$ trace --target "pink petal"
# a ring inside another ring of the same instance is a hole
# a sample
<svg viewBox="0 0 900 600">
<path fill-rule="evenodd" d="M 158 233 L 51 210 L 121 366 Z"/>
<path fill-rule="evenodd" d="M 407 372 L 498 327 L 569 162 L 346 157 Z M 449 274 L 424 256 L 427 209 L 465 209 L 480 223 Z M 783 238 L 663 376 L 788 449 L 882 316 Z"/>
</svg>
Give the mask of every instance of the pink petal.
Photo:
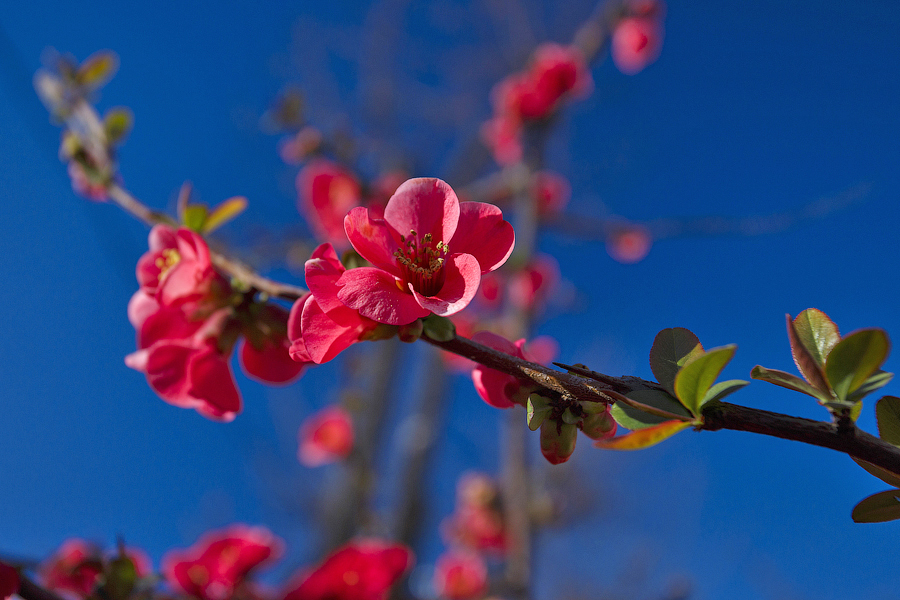
<svg viewBox="0 0 900 600">
<path fill-rule="evenodd" d="M 329 361 L 351 345 L 360 341 L 360 337 L 369 327 L 369 319 L 363 320 L 355 310 L 345 307 L 324 313 L 314 299 L 304 305 L 301 322 L 303 350 L 312 361 L 320 364 Z M 296 343 L 292 350 L 295 356 L 302 356 L 296 347 Z"/>
<path fill-rule="evenodd" d="M 422 306 L 413 295 L 399 288 L 394 277 L 385 271 L 375 268 L 364 267 L 346 271 L 337 283 L 341 288 L 337 296 L 347 307 L 357 310 L 362 315 L 380 323 L 396 325 L 405 325 L 428 315 L 430 311 Z M 448 281 L 450 276 L 448 271 Z"/>
<path fill-rule="evenodd" d="M 246 340 L 242 340 L 239 352 L 240 364 L 249 377 L 266 384 L 283 384 L 290 383 L 298 377 L 306 365 L 303 363 L 292 360 L 289 350 L 290 344 L 285 337 L 281 343 L 275 339 L 266 339 L 261 349 L 256 348 Z"/>
<path fill-rule="evenodd" d="M 459 200 L 450 186 L 440 179 L 432 178 L 418 178 L 408 180 L 400 186 L 388 202 L 384 212 L 385 220 L 399 235 L 407 236 L 412 229 L 420 239 L 430 232 L 436 242 L 442 241 L 446 243 L 453 238 L 460 215 Z"/>
<path fill-rule="evenodd" d="M 497 408 L 511 408 L 516 404 L 508 398 L 507 387 L 512 384 L 518 387 L 518 381 L 513 377 L 501 372 L 478 365 L 471 373 L 473 383 L 479 396 L 488 404 Z"/>
<path fill-rule="evenodd" d="M 232 421 L 241 410 L 241 396 L 237 389 L 233 374 L 227 359 L 211 348 L 207 351 L 197 353 L 193 356 L 189 364 L 189 371 L 190 383 L 189 393 L 200 401 L 195 407 L 198 412 L 208 418 L 221 421 Z"/>
<path fill-rule="evenodd" d="M 501 336 L 488 331 L 479 331 L 472 336 L 472 340 L 493 349 L 520 358 L 524 358 L 519 346 Z"/>
<path fill-rule="evenodd" d="M 482 272 L 493 271 L 504 263 L 510 256 L 514 248 L 515 234 L 511 224 L 504 220 L 500 209 L 492 204 L 473 202 L 460 203 L 459 225 L 456 234 L 449 243 L 451 253 L 463 253 L 472 255 L 478 260 Z"/>
<path fill-rule="evenodd" d="M 149 251 L 154 252 L 167 248 L 174 248 L 177 244 L 176 230 L 170 226 L 162 224 L 158 224 L 151 229 L 148 237 Z"/>
<path fill-rule="evenodd" d="M 337 297 L 338 287 L 335 283 L 346 270 L 338 258 L 331 244 L 322 244 L 313 252 L 311 258 L 305 262 L 305 276 L 307 286 L 323 311 L 327 312 L 343 305 Z"/>
<path fill-rule="evenodd" d="M 450 256 L 445 265 L 445 282 L 440 291 L 432 297 L 423 296 L 414 290 L 410 284 L 410 289 L 418 305 L 430 312 L 443 316 L 448 316 L 459 312 L 469 304 L 477 292 L 481 277 L 481 269 L 477 260 L 473 256 L 466 254 L 455 254 Z"/>
<path fill-rule="evenodd" d="M 359 254 L 373 265 L 398 276 L 400 272 L 393 253 L 398 249 L 399 238 L 395 240 L 397 233 L 393 232 L 385 220 L 371 218 L 368 208 L 356 207 L 347 214 L 344 220 L 344 228 L 351 245 Z"/>
<path fill-rule="evenodd" d="M 128 319 L 135 329 L 139 330 L 146 319 L 159 310 L 160 306 L 154 297 L 142 290 L 138 290 L 132 297 L 128 303 L 127 312 Z"/>
</svg>

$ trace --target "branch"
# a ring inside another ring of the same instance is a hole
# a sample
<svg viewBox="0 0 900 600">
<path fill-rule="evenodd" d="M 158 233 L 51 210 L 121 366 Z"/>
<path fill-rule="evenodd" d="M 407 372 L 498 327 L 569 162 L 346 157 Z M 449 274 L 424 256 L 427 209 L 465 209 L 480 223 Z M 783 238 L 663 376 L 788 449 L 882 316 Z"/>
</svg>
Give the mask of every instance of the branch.
<svg viewBox="0 0 900 600">
<path fill-rule="evenodd" d="M 19 574 L 20 582 L 20 587 L 16 594 L 24 600 L 63 600 L 61 596 L 39 586 L 28 578 L 20 570 Z"/>
<path fill-rule="evenodd" d="M 838 451 L 860 460 L 866 461 L 893 473 L 900 473 L 900 448 L 859 429 L 853 424 L 824 422 L 726 403 L 712 403 L 703 409 L 703 423 L 695 429 L 713 431 L 724 429 L 756 433 L 797 441 Z M 589 379 L 558 371 L 505 354 L 459 336 L 442 343 L 423 335 L 422 339 L 434 345 L 502 372 L 530 382 L 548 391 L 570 395 L 580 401 L 612 403 L 618 399 L 620 393 L 641 389 L 661 389 L 660 384 L 633 377 L 613 377 L 601 374 Z"/>
</svg>

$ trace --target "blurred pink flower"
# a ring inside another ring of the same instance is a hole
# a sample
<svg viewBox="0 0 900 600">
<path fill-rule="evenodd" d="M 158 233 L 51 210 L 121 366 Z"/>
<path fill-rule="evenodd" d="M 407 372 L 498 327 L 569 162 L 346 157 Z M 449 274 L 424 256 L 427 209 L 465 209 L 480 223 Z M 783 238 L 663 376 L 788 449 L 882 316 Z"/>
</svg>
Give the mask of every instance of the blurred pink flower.
<svg viewBox="0 0 900 600">
<path fill-rule="evenodd" d="M 470 600 L 481 597 L 487 590 L 487 568 L 485 562 L 479 555 L 469 552 L 451 551 L 441 555 L 436 562 L 433 583 L 438 596 L 450 600 Z"/>
<path fill-rule="evenodd" d="M 363 204 L 360 184 L 352 173 L 341 165 L 323 158 L 318 158 L 307 163 L 297 176 L 296 183 L 298 194 L 298 209 L 312 227 L 315 234 L 322 240 L 333 244 L 342 250 L 349 246 L 344 231 L 344 217 L 350 209 Z"/>
<path fill-rule="evenodd" d="M 481 398 L 490 405 L 499 408 L 511 408 L 517 404 L 524 405 L 526 400 L 522 384 L 518 378 L 478 364 L 472 371 L 472 377 L 475 388 Z M 537 343 L 533 348 L 534 356 L 529 352 L 525 350 L 525 340 L 521 339 L 513 343 L 498 335 L 487 331 L 481 331 L 472 336 L 474 341 L 504 353 L 532 362 L 550 362 L 558 350 L 558 346 L 552 338 L 535 338 Z"/>
<path fill-rule="evenodd" d="M 312 415 L 303 422 L 298 433 L 299 446 L 298 451 L 298 459 L 304 466 L 313 467 L 341 460 L 349 455 L 352 450 L 354 442 L 354 433 L 352 420 L 349 413 L 339 406 L 330 406 Z"/>
</svg>

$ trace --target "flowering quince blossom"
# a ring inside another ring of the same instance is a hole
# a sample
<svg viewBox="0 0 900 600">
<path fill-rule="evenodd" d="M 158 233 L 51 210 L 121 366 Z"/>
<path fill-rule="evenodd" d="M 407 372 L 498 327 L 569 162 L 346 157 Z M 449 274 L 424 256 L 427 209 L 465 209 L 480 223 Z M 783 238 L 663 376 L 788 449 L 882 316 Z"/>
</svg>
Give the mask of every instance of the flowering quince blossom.
<svg viewBox="0 0 900 600">
<path fill-rule="evenodd" d="M 462 310 L 474 297 L 483 274 L 494 270 L 504 263 L 511 253 L 514 245 L 514 233 L 511 225 L 503 219 L 501 210 L 493 205 L 475 202 L 460 203 L 450 186 L 436 178 L 418 178 L 409 180 L 400 186 L 385 207 L 383 219 L 373 217 L 366 208 L 356 207 L 345 218 L 345 230 L 353 248 L 374 266 L 346 270 L 337 281 L 339 301 L 368 319 L 390 325 L 405 325 L 432 313 L 447 317 Z"/>
<path fill-rule="evenodd" d="M 5 599 L 18 592 L 20 587 L 20 578 L 17 570 L 14 568 L 0 561 L 0 598 Z"/>
<path fill-rule="evenodd" d="M 511 408 L 517 404 L 524 405 L 528 390 L 518 378 L 478 364 L 472 371 L 472 379 L 479 396 L 489 405 L 499 408 Z M 543 363 L 551 361 L 558 351 L 558 347 L 555 341 L 546 337 L 536 339 L 537 344 L 533 345 L 530 352 L 525 350 L 525 339 L 521 339 L 513 343 L 500 336 L 490 332 L 483 331 L 475 334 L 473 341 L 524 360 Z"/>
<path fill-rule="evenodd" d="M 91 594 L 102 570 L 102 559 L 100 549 L 80 539 L 74 538 L 65 541 L 51 557 L 39 567 L 39 579 L 44 586 L 51 590 L 59 592 L 67 592 L 81 598 L 85 597 Z"/>
<path fill-rule="evenodd" d="M 481 597 L 487 589 L 487 568 L 485 562 L 479 555 L 470 552 L 450 551 L 441 555 L 436 562 L 433 583 L 438 596 L 450 600 L 468 600 Z"/>
<path fill-rule="evenodd" d="M 251 527 L 241 524 L 234 524 L 222 530 L 205 534 L 190 549 L 169 551 L 162 559 L 162 574 L 171 587 L 201 600 L 226 600 L 231 598 L 235 589 L 241 586 L 251 571 L 267 561 L 277 559 L 283 553 L 283 542 L 268 530 L 262 527 Z"/>
<path fill-rule="evenodd" d="M 359 311 L 345 306 L 338 298 L 338 281 L 346 271 L 331 244 L 327 243 L 316 248 L 305 265 L 306 282 L 310 292 L 295 302 L 291 310 L 287 328 L 291 342 L 290 355 L 296 361 L 323 363 L 329 361 L 352 344 L 374 337 L 379 324 L 371 319 L 362 316 Z"/>
<path fill-rule="evenodd" d="M 664 35 L 662 21 L 665 9 L 663 4 L 657 0 L 634 0 L 628 8 L 630 14 L 617 23 L 613 31 L 611 43 L 611 55 L 616 66 L 623 74 L 635 75 L 657 59 L 660 53 Z"/>
<path fill-rule="evenodd" d="M 239 352 L 240 364 L 249 377 L 263 383 L 272 384 L 286 384 L 298 378 L 309 361 L 294 361 L 290 354 L 291 343 L 287 335 L 289 312 L 281 307 L 271 304 L 264 304 L 260 309 L 254 320 L 253 326 L 245 329 L 246 338 L 241 341 Z"/>
<path fill-rule="evenodd" d="M 351 542 L 335 551 L 314 570 L 301 572 L 284 596 L 284 600 L 385 600 L 392 586 L 411 566 L 414 561 L 414 556 L 411 550 L 405 546 L 376 539 L 362 539 Z"/>
<path fill-rule="evenodd" d="M 301 464 L 310 467 L 322 465 L 340 460 L 348 456 L 352 450 L 354 441 L 354 433 L 352 421 L 349 413 L 344 409 L 338 406 L 330 406 L 307 418 L 302 424 L 298 433 L 299 444 L 298 451 L 298 458 Z"/>
<path fill-rule="evenodd" d="M 296 181 L 298 196 L 298 209 L 313 229 L 316 236 L 329 242 L 342 249 L 346 249 L 348 245 L 343 226 L 344 217 L 350 209 L 363 203 L 361 186 L 352 173 L 341 165 L 323 158 L 318 158 L 307 163 L 298 174 Z"/>
<path fill-rule="evenodd" d="M 621 263 L 628 264 L 636 263 L 644 259 L 649 254 L 653 241 L 648 229 L 640 225 L 624 225 L 614 230 L 607 238 L 606 247 L 608 253 L 612 258 Z"/>
<path fill-rule="evenodd" d="M 457 484 L 456 503 L 455 512 L 441 523 L 441 532 L 447 543 L 479 552 L 503 553 L 507 547 L 507 537 L 501 510 L 500 495 L 496 482 L 488 476 L 481 473 L 469 472 L 462 475 Z"/>
</svg>

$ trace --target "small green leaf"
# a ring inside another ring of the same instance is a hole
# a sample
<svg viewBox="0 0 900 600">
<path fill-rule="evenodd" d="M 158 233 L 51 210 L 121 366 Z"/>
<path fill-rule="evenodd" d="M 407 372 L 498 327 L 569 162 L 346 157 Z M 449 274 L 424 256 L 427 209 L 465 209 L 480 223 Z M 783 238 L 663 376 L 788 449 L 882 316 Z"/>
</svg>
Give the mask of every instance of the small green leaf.
<svg viewBox="0 0 900 600">
<path fill-rule="evenodd" d="M 240 214 L 246 209 L 248 204 L 246 198 L 238 196 L 230 198 L 224 201 L 212 210 L 206 219 L 204 225 L 204 233 L 211 232 L 232 220 Z"/>
<path fill-rule="evenodd" d="M 895 487 L 900 488 L 900 475 L 896 474 L 866 461 L 850 457 L 865 470 L 874 476 Z"/>
<path fill-rule="evenodd" d="M 131 594 L 137 581 L 137 575 L 135 566 L 132 560 L 126 556 L 118 556 L 111 560 L 105 574 L 105 580 L 102 586 L 105 596 L 112 600 L 127 600 Z"/>
<path fill-rule="evenodd" d="M 852 518 L 854 522 L 861 523 L 873 523 L 890 521 L 900 519 L 900 491 L 896 490 L 888 490 L 873 495 L 866 498 L 856 505 L 852 512 Z"/>
<path fill-rule="evenodd" d="M 889 341 L 883 329 L 871 328 L 856 331 L 842 339 L 832 350 L 826 359 L 825 370 L 828 381 L 838 398 L 845 400 L 881 367 L 887 356 L 889 349 Z"/>
<path fill-rule="evenodd" d="M 832 349 L 841 339 L 837 325 L 823 312 L 814 308 L 810 308 L 803 311 L 793 319 L 794 328 L 800 342 L 820 368 L 824 366 L 826 358 Z"/>
<path fill-rule="evenodd" d="M 529 395 L 526 405 L 527 424 L 532 431 L 536 431 L 541 425 L 549 414 L 551 410 L 550 401 L 548 398 L 533 393 Z"/>
<path fill-rule="evenodd" d="M 436 341 L 445 342 L 452 340 L 455 336 L 455 327 L 450 319 L 435 314 L 431 314 L 423 320 L 423 331 L 426 336 Z"/>
<path fill-rule="evenodd" d="M 617 402 L 611 407 L 610 412 L 618 424 L 633 431 L 643 429 L 670 420 L 669 418 L 648 413 L 639 409 L 627 405 L 621 402 Z M 634 390 L 625 396 L 640 403 L 678 415 L 682 415 L 687 418 L 691 417 L 690 413 L 672 396 L 665 392 L 657 390 Z"/>
<path fill-rule="evenodd" d="M 751 378 L 761 380 L 783 387 L 806 394 L 815 398 L 821 403 L 830 402 L 833 398 L 810 384 L 806 381 L 792 374 L 778 370 L 765 368 L 758 365 L 753 368 L 750 374 Z"/>
<path fill-rule="evenodd" d="M 876 414 L 878 431 L 881 439 L 896 446 L 900 446 L 900 398 L 892 396 L 883 396 L 876 404 L 875 410 Z"/>
<path fill-rule="evenodd" d="M 107 50 L 103 50 L 95 53 L 83 61 L 76 72 L 76 81 L 79 85 L 92 90 L 100 88 L 110 80 L 118 69 L 118 58 L 116 54 Z"/>
<path fill-rule="evenodd" d="M 890 382 L 895 374 L 880 370 L 871 376 L 856 390 L 848 396 L 848 401 L 855 402 L 860 400 L 869 394 L 883 387 Z"/>
<path fill-rule="evenodd" d="M 117 145 L 125 138 L 132 128 L 133 120 L 132 113 L 127 108 L 117 107 L 108 111 L 104 117 L 104 127 L 107 139 L 110 144 Z"/>
<path fill-rule="evenodd" d="M 709 402 L 721 401 L 725 397 L 745 387 L 749 382 L 742 380 L 728 380 L 716 384 L 710 387 L 700 403 L 701 408 Z"/>
<path fill-rule="evenodd" d="M 670 328 L 662 330 L 658 333 L 651 348 L 649 357 L 651 370 L 659 383 L 674 395 L 674 383 L 677 372 L 687 359 L 697 354 L 702 353 L 703 349 L 696 335 L 684 328 Z"/>
<path fill-rule="evenodd" d="M 675 391 L 678 398 L 687 409 L 695 416 L 699 416 L 702 400 L 725 366 L 732 358 L 736 349 L 735 344 L 713 349 L 689 360 L 679 371 L 675 379 Z"/>
<path fill-rule="evenodd" d="M 787 331 L 792 354 L 795 363 L 803 377 L 814 387 L 826 394 L 830 394 L 831 389 L 825 377 L 822 364 L 818 363 L 816 358 L 802 342 L 796 326 L 788 313 L 786 319 Z"/>
<path fill-rule="evenodd" d="M 662 441 L 691 426 L 689 422 L 670 420 L 647 428 L 632 432 L 622 436 L 596 441 L 595 447 L 618 450 L 635 450 L 650 447 Z"/>
<path fill-rule="evenodd" d="M 201 232 L 203 228 L 208 212 L 207 206 L 200 204 L 186 206 L 182 215 L 182 221 L 184 226 L 196 232 Z"/>
</svg>

